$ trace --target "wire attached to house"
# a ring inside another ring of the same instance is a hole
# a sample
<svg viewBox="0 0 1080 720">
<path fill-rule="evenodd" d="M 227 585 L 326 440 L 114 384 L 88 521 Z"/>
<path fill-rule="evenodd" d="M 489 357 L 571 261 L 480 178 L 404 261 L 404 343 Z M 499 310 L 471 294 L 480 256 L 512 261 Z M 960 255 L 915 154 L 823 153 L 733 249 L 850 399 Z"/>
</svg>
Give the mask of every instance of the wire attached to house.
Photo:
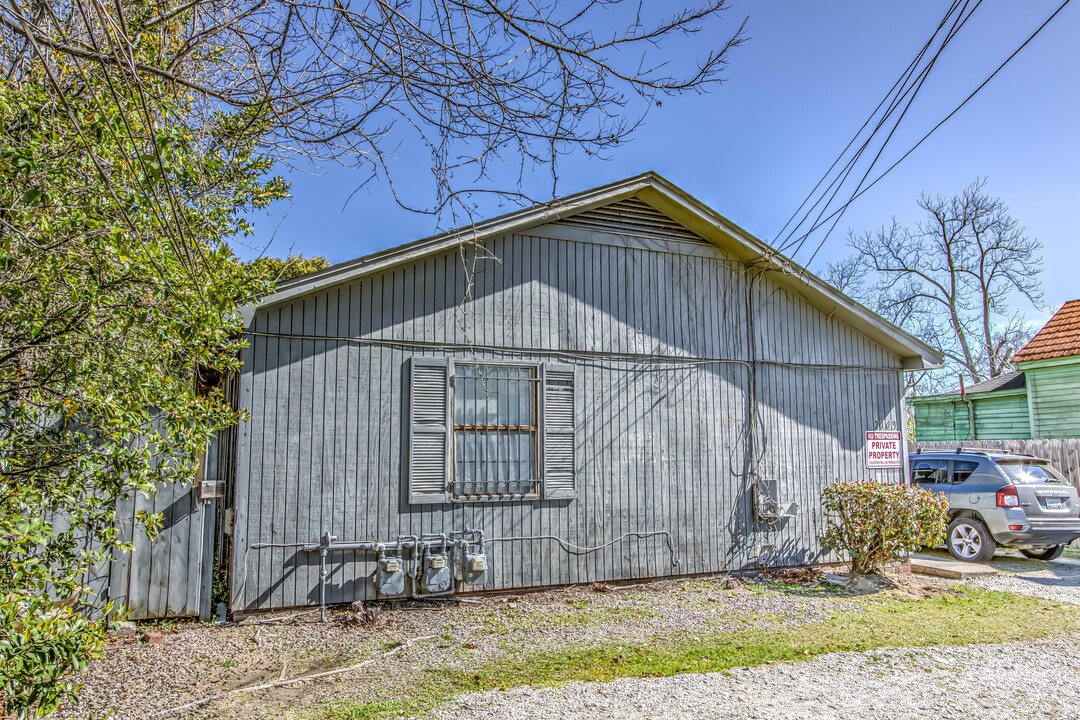
<svg viewBox="0 0 1080 720">
<path fill-rule="evenodd" d="M 872 372 L 889 373 L 906 372 L 902 367 L 848 364 L 808 363 L 760 359 L 718 358 L 695 356 L 677 356 L 652 353 L 624 353 L 599 351 L 577 352 L 555 349 L 529 347 L 521 348 L 509 348 L 501 346 L 398 339 L 371 338 L 244 330 L 244 336 L 297 340 L 308 342 L 340 342 L 364 346 L 385 347 L 415 350 L 458 352 L 479 352 L 515 356 L 539 355 L 559 359 L 578 361 L 579 366 L 628 371 L 625 365 L 633 364 L 651 367 L 631 371 L 670 371 L 688 367 L 707 365 L 739 365 L 749 369 L 756 365 L 831 372 Z M 597 360 L 608 360 L 606 364 Z"/>
<path fill-rule="evenodd" d="M 549 540 L 555 542 L 568 554 L 579 556 L 593 553 L 611 546 L 627 538 L 633 537 L 643 539 L 658 536 L 664 536 L 673 568 L 680 565 L 674 545 L 671 533 L 665 530 L 658 531 L 643 531 L 627 532 L 612 540 L 598 546 L 580 546 L 572 544 L 557 536 L 551 535 L 516 536 L 489 538 L 485 542 L 492 543 L 524 541 Z"/>
</svg>

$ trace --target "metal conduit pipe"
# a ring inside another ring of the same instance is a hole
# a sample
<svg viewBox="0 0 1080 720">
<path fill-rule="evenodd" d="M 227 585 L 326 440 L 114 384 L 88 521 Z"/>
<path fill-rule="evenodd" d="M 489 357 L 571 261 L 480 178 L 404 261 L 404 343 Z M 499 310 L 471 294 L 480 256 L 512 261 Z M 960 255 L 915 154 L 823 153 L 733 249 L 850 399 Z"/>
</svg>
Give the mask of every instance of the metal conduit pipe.
<svg viewBox="0 0 1080 720">
<path fill-rule="evenodd" d="M 672 567 L 680 565 L 671 533 L 665 530 L 628 532 L 608 542 L 595 546 L 577 546 L 555 535 L 513 536 L 486 538 L 484 530 L 466 527 L 463 531 L 452 531 L 448 533 L 430 533 L 419 535 L 400 535 L 396 541 L 385 542 L 375 541 L 340 541 L 328 531 L 324 531 L 319 543 L 265 543 L 252 545 L 250 549 L 269 547 L 294 547 L 303 552 L 320 552 L 320 619 L 326 622 L 326 586 L 330 576 L 327 561 L 331 551 L 356 551 L 377 552 L 379 561 L 384 559 L 388 549 L 401 550 L 409 548 L 419 551 L 440 547 L 444 552 L 449 548 L 460 548 L 467 551 L 471 546 L 476 546 L 482 554 L 486 544 L 518 541 L 549 540 L 557 543 L 565 552 L 575 555 L 589 554 L 611 546 L 627 538 L 638 538 L 663 537 L 669 552 Z M 415 597 L 426 597 L 423 593 Z"/>
<path fill-rule="evenodd" d="M 394 542 L 364 541 L 340 541 L 328 531 L 324 531 L 319 543 L 291 544 L 304 552 L 320 552 L 319 590 L 320 618 L 322 622 L 326 622 L 326 589 L 329 579 L 328 556 L 331 551 L 356 551 L 377 552 L 379 561 L 383 560 L 387 549 L 392 548 L 398 550 L 409 548 L 419 551 L 437 547 L 446 552 L 447 548 L 457 547 L 466 550 L 471 546 L 476 545 L 483 551 L 484 537 L 483 531 L 467 528 L 461 532 L 424 534 L 420 536 L 412 535 L 402 535 Z M 470 535 L 477 539 L 467 539 Z M 416 597 L 425 597 L 422 593 Z"/>
<path fill-rule="evenodd" d="M 556 542 L 566 553 L 574 555 L 584 555 L 604 549 L 613 545 L 624 539 L 632 537 L 643 539 L 656 536 L 664 537 L 670 556 L 671 563 L 673 567 L 680 565 L 680 561 L 677 556 L 671 533 L 665 530 L 651 531 L 627 532 L 606 543 L 591 547 L 574 545 L 557 536 L 551 535 L 513 536 L 490 538 L 487 542 L 496 543 L 517 541 L 540 540 L 548 540 Z"/>
</svg>

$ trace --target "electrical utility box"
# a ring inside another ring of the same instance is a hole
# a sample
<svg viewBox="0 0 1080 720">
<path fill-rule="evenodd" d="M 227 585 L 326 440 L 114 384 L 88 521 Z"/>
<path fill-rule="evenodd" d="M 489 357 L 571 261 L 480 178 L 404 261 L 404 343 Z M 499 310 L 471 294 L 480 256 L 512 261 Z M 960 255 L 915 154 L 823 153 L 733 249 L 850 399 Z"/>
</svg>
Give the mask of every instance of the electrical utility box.
<svg viewBox="0 0 1080 720">
<path fill-rule="evenodd" d="M 799 511 L 798 503 L 785 501 L 780 498 L 779 487 L 777 481 L 758 481 L 755 485 L 753 498 L 755 513 L 759 522 L 773 523 L 797 516 Z"/>
</svg>

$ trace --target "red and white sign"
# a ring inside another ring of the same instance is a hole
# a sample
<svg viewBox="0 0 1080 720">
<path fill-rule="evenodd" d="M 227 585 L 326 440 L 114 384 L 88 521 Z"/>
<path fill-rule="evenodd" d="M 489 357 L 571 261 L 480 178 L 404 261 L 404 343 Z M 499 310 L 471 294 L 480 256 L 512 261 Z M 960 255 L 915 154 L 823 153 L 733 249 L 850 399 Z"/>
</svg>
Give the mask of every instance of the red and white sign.
<svg viewBox="0 0 1080 720">
<path fill-rule="evenodd" d="M 901 433 L 897 431 L 867 431 L 865 435 L 866 443 L 866 467 L 871 468 L 902 468 L 901 447 Z"/>
</svg>

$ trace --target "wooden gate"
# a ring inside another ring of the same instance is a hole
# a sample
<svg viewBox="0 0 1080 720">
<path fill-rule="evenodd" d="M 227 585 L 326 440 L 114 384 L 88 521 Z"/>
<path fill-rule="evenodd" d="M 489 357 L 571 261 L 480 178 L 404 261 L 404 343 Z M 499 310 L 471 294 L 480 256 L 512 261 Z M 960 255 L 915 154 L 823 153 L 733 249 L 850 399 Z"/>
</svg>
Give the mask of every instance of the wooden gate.
<svg viewBox="0 0 1080 720">
<path fill-rule="evenodd" d="M 109 569 L 107 595 L 106 599 L 124 607 L 130 619 L 142 619 L 194 617 L 209 608 L 209 586 L 204 580 L 213 561 L 213 538 L 214 508 L 212 504 L 199 499 L 198 489 L 190 483 L 162 486 L 156 495 L 150 498 L 139 497 L 122 499 L 118 505 L 117 524 L 124 542 L 133 542 L 134 550 L 126 553 L 117 553 Z M 149 513 L 162 513 L 164 519 L 161 531 L 151 540 L 135 518 L 139 510 Z"/>
</svg>

